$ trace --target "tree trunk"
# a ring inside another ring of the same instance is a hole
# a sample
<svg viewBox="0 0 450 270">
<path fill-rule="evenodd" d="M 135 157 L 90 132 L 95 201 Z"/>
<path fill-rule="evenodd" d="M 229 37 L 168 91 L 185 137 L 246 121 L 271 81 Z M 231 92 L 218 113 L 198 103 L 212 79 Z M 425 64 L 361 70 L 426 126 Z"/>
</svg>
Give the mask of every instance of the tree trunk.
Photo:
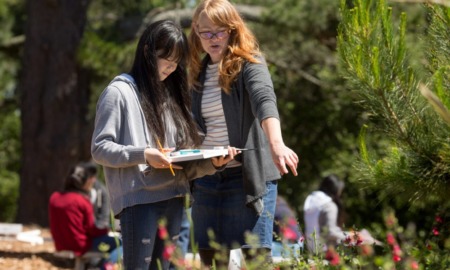
<svg viewBox="0 0 450 270">
<path fill-rule="evenodd" d="M 48 226 L 48 200 L 52 192 L 60 190 L 70 167 L 76 162 L 90 156 L 89 151 L 91 129 L 87 120 L 87 114 L 90 94 L 87 72 L 82 71 L 77 64 L 77 51 L 83 34 L 89 0 L 66 1 L 58 0 L 27 0 L 27 14 L 26 37 L 23 60 L 23 69 L 19 87 L 21 96 L 22 149 L 20 193 L 18 209 L 17 222 L 28 224 L 32 223 L 44 226 Z"/>
</svg>

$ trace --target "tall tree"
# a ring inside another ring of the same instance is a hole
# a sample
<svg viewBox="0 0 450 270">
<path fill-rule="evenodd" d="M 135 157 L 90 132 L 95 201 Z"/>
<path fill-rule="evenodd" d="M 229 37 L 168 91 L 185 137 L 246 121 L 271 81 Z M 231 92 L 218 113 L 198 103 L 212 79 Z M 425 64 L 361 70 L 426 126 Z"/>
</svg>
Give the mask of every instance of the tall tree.
<svg viewBox="0 0 450 270">
<path fill-rule="evenodd" d="M 89 156 L 89 138 L 91 131 L 85 117 L 89 102 L 88 74 L 79 67 L 77 61 L 77 50 L 83 34 L 89 0 L 68 1 L 46 0 L 29 0 L 26 4 L 27 20 L 26 25 L 26 38 L 23 57 L 22 74 L 19 85 L 21 100 L 21 113 L 22 131 L 21 140 L 23 152 L 22 158 L 19 207 L 17 221 L 25 223 L 36 223 L 45 226 L 48 222 L 47 208 L 49 195 L 54 191 L 60 189 L 70 166 L 75 162 Z"/>
</svg>

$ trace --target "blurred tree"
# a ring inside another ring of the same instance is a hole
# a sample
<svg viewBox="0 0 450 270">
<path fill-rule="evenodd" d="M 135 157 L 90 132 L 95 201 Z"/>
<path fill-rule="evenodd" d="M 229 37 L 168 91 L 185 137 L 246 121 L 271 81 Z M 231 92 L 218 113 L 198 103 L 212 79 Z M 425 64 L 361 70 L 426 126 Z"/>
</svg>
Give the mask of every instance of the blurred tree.
<svg viewBox="0 0 450 270">
<path fill-rule="evenodd" d="M 356 168 L 362 173 L 361 181 L 366 185 L 376 188 L 381 199 L 386 199 L 400 205 L 405 205 L 436 210 L 436 206 L 449 207 L 448 196 L 450 192 L 450 143 L 449 139 L 450 115 L 448 111 L 450 107 L 450 7 L 426 4 L 429 23 L 424 26 L 426 30 L 420 55 L 425 55 L 422 61 L 428 72 L 417 70 L 413 60 L 417 53 L 408 50 L 406 42 L 407 24 L 406 13 L 402 13 L 399 25 L 395 26 L 393 18 L 394 11 L 384 0 L 376 1 L 356 0 L 353 7 L 347 7 L 346 1 L 341 0 L 342 20 L 339 30 L 339 52 L 346 77 L 359 97 L 360 103 L 370 114 L 370 122 L 367 129 L 362 132 L 360 148 L 361 152 L 361 159 Z M 386 142 L 382 155 L 376 155 L 366 144 L 366 134 L 384 137 Z M 421 92 L 427 97 L 430 103 L 422 96 Z"/>
<path fill-rule="evenodd" d="M 17 218 L 18 222 L 44 225 L 48 223 L 47 211 L 41 209 L 47 209 L 48 199 L 52 192 L 61 188 L 65 176 L 70 166 L 80 159 L 89 157 L 88 147 L 90 135 L 87 122 L 85 117 L 89 103 L 89 77 L 86 71 L 82 69 L 76 60 L 77 50 L 82 38 L 86 20 L 86 13 L 90 1 L 59 1 L 34 0 L 26 2 L 27 19 L 25 33 L 26 37 L 23 56 L 23 69 L 19 84 L 21 117 L 22 128 L 21 141 L 23 151 L 22 156 L 19 206 Z"/>
</svg>

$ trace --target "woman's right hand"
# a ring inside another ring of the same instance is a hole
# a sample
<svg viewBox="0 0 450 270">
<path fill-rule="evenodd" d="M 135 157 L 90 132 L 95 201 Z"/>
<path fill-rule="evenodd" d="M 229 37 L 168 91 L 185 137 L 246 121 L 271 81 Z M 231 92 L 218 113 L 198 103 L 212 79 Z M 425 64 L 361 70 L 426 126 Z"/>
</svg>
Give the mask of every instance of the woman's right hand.
<svg viewBox="0 0 450 270">
<path fill-rule="evenodd" d="M 159 169 L 168 169 L 171 163 L 170 159 L 162 152 L 158 149 L 154 148 L 146 148 L 144 152 L 144 156 L 147 164 L 154 168 Z"/>
<path fill-rule="evenodd" d="M 232 147 L 228 146 L 228 155 L 225 156 L 212 158 L 211 160 L 213 164 L 216 168 L 219 168 L 226 164 L 235 158 L 233 157 L 242 152 L 238 150 L 234 147 Z"/>
</svg>

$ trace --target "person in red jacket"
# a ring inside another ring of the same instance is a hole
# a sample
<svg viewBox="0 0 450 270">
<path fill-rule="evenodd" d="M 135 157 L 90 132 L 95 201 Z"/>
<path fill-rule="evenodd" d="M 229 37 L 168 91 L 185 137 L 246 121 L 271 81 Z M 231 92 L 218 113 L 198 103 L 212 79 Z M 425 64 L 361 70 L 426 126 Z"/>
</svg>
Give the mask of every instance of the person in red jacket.
<svg viewBox="0 0 450 270">
<path fill-rule="evenodd" d="M 113 263 L 117 262 L 117 242 L 115 238 L 108 235 L 108 229 L 100 229 L 96 227 L 93 208 L 89 197 L 90 191 L 96 179 L 88 177 L 86 170 L 83 166 L 74 166 L 65 181 L 64 191 L 60 192 L 54 192 L 51 196 L 49 202 L 49 211 L 50 231 L 53 238 L 56 250 L 69 250 L 74 252 L 78 257 L 89 251 L 98 251 L 111 253 L 109 261 Z"/>
</svg>

